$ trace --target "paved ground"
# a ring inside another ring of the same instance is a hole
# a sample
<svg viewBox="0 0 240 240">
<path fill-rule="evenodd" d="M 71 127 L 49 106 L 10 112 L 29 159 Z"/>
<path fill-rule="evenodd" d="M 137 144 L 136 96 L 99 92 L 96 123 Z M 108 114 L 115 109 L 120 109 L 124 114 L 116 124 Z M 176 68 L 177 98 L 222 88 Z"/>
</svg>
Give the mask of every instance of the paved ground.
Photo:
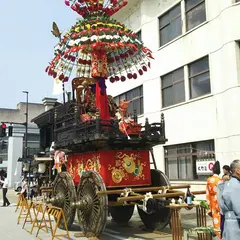
<svg viewBox="0 0 240 240">
<path fill-rule="evenodd" d="M 116 224 L 109 218 L 106 229 L 104 233 L 101 238 L 103 240 L 138 240 L 142 239 L 161 240 L 172 240 L 169 227 L 164 230 L 164 232 L 158 233 L 150 233 L 143 230 L 143 225 L 137 214 L 134 214 L 131 220 L 127 226 L 120 226 Z M 22 229 L 22 222 L 17 226 L 17 219 L 18 213 L 15 213 L 16 199 L 17 199 L 15 191 L 10 190 L 8 193 L 8 197 L 11 203 L 10 207 L 4 207 L 0 208 L 0 233 L 1 239 L 8 240 L 16 240 L 14 239 L 23 240 L 27 240 L 36 239 L 35 237 L 36 231 L 31 235 L 26 231 Z M 182 215 L 182 222 L 184 228 L 191 228 L 196 226 L 195 214 L 194 211 L 184 211 Z M 74 233 L 81 231 L 79 227 L 76 222 L 70 230 L 70 235 L 73 240 L 75 240 Z M 45 240 L 50 239 L 50 234 L 46 234 L 45 232 L 41 231 L 39 235 L 40 238 Z M 28 223 L 26 226 L 26 230 L 29 230 L 31 226 Z M 2 205 L 2 195 L 0 192 L 0 205 Z M 86 240 L 86 238 L 76 238 L 82 240 Z M 190 239 L 196 239 L 195 237 Z"/>
</svg>

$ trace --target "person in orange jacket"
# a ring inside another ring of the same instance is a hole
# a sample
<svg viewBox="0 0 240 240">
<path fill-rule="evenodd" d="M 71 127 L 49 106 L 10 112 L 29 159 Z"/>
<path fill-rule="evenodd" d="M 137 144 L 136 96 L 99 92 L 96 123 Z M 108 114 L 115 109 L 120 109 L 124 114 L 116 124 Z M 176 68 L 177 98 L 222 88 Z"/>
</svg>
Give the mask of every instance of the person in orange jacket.
<svg viewBox="0 0 240 240">
<path fill-rule="evenodd" d="M 221 178 L 219 177 L 220 171 L 220 165 L 219 161 L 216 161 L 213 168 L 213 174 L 212 176 L 208 178 L 206 188 L 206 198 L 209 205 L 210 210 L 208 214 L 212 218 L 214 230 L 215 229 L 219 230 L 219 232 L 215 232 L 218 238 L 221 239 L 220 226 L 221 220 L 220 209 L 218 201 L 217 192 L 217 187 L 220 182 L 221 184 Z"/>
</svg>

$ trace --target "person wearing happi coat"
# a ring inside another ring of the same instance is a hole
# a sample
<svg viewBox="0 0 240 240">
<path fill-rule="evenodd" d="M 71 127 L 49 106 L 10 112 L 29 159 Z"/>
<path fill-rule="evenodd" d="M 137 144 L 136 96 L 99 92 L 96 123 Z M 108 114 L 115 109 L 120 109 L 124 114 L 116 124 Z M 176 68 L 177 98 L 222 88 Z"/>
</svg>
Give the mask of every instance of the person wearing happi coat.
<svg viewBox="0 0 240 240">
<path fill-rule="evenodd" d="M 235 160 L 231 163 L 230 167 L 232 172 L 232 176 L 230 180 L 222 182 L 218 187 L 218 196 L 221 213 L 224 217 L 224 224 L 223 229 L 222 236 L 224 240 L 236 240 L 240 239 L 240 160 Z"/>
<path fill-rule="evenodd" d="M 216 161 L 213 168 L 213 174 L 212 176 L 208 178 L 206 188 L 206 198 L 209 205 L 210 210 L 208 214 L 209 214 L 210 217 L 212 217 L 213 225 L 214 229 L 219 230 L 215 232 L 215 233 L 219 239 L 221 239 L 220 226 L 221 218 L 220 211 L 217 194 L 217 187 L 220 182 L 221 182 L 221 178 L 219 177 L 220 171 L 220 165 L 219 161 Z"/>
</svg>

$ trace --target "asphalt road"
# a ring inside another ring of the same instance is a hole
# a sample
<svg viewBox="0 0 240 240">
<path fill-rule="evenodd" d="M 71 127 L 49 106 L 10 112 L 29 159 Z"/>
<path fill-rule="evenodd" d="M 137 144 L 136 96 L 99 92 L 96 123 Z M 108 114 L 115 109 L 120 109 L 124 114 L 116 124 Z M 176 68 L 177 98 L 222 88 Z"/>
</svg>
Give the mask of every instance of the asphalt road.
<svg viewBox="0 0 240 240">
<path fill-rule="evenodd" d="M 136 240 L 145 239 L 158 240 L 162 239 L 166 240 L 171 239 L 171 232 L 168 226 L 163 232 L 151 233 L 144 230 L 144 227 L 136 211 L 127 226 L 120 226 L 113 222 L 109 216 L 107 225 L 101 239 L 106 240 Z M 37 239 L 33 236 L 35 236 L 36 231 L 31 235 L 26 231 L 22 230 L 22 222 L 17 226 L 17 221 L 18 213 L 14 213 L 17 199 L 16 193 L 13 190 L 9 190 L 8 195 L 9 200 L 12 204 L 8 207 L 0 208 L 0 233 L 1 239 L 8 240 L 13 240 L 17 239 L 20 240 Z M 183 211 L 182 220 L 183 228 L 191 228 L 196 226 L 195 211 Z M 87 238 L 75 238 L 73 234 L 81 231 L 76 221 L 70 230 L 69 230 L 71 238 L 74 240 L 75 239 L 85 240 Z M 39 237 L 44 240 L 51 239 L 49 234 L 42 232 L 41 231 Z M 2 193 L 0 193 L 0 203 L 2 206 Z M 27 224 L 25 229 L 30 229 L 31 225 Z M 194 237 L 190 239 L 198 239 Z"/>
</svg>

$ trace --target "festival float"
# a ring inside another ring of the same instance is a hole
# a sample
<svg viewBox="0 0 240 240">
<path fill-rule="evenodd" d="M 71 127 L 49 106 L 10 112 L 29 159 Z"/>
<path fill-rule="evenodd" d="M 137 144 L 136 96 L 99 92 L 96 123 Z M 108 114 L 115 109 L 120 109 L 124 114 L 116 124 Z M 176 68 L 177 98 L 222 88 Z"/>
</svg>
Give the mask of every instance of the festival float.
<svg viewBox="0 0 240 240">
<path fill-rule="evenodd" d="M 47 74 L 63 85 L 70 81 L 73 98 L 62 103 L 32 120 L 39 126 L 45 142 L 49 143 L 48 148 L 54 141 L 54 165 L 53 170 L 57 172 L 53 184 L 52 204 L 63 209 L 67 222 L 67 226 L 71 228 L 77 211 L 80 226 L 85 236 L 99 236 L 104 230 L 109 212 L 116 223 L 127 223 L 132 216 L 136 205 L 140 217 L 147 228 L 160 230 L 169 224 L 171 210 L 163 204 L 167 197 L 181 197 L 182 192 L 172 190 L 168 178 L 157 168 L 152 148 L 157 145 L 166 143 L 164 115 L 159 116 L 159 122 L 150 124 L 147 118 L 144 124 L 138 123 L 138 114 L 128 114 L 129 101 L 124 100 L 120 102 L 119 106 L 115 103 L 113 97 L 107 94 L 106 85 L 107 80 L 112 84 L 116 82 L 135 81 L 151 68 L 152 53 L 143 44 L 132 30 L 115 20 L 112 16 L 127 4 L 128 0 L 65 0 L 65 4 L 80 15 L 81 19 L 65 34 L 61 34 L 55 22 L 52 33 L 60 40 L 54 50 L 54 57 L 46 69 Z M 63 221 L 59 227 L 64 228 Z"/>
</svg>

